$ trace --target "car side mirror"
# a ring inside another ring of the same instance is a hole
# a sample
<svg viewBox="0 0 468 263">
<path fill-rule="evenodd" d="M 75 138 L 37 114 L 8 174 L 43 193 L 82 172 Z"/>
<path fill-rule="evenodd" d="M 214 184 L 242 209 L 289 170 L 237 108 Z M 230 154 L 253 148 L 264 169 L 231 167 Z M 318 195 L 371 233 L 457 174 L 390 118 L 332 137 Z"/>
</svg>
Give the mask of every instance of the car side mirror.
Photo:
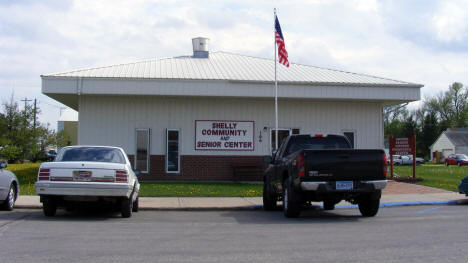
<svg viewBox="0 0 468 263">
<path fill-rule="evenodd" d="M 141 173 L 141 171 L 139 170 L 134 170 L 135 175 L 140 175 Z"/>
<path fill-rule="evenodd" d="M 0 168 L 3 169 L 7 168 L 8 166 L 9 165 L 5 162 L 1 162 L 0 164 Z"/>
<path fill-rule="evenodd" d="M 263 157 L 263 162 L 268 164 L 272 162 L 272 157 L 268 155 Z"/>
</svg>

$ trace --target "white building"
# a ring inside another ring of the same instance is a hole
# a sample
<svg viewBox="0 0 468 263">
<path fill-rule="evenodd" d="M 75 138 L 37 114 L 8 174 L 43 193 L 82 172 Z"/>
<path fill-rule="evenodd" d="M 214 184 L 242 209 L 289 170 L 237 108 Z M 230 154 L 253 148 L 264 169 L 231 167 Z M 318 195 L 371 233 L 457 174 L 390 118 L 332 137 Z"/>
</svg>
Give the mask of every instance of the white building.
<svg viewBox="0 0 468 263">
<path fill-rule="evenodd" d="M 431 161 L 439 152 L 441 157 L 439 161 L 443 161 L 444 158 L 451 154 L 464 154 L 468 155 L 468 129 L 463 128 L 459 128 L 451 129 L 450 128 L 445 131 L 441 133 L 441 134 L 434 143 L 430 147 L 431 155 Z"/>
<path fill-rule="evenodd" d="M 208 52 L 206 38 L 193 39 L 194 55 L 152 60 L 52 74 L 42 76 L 42 92 L 79 112 L 78 144 L 123 146 L 138 171 L 142 171 L 141 180 L 257 180 L 261 178 L 261 172 L 234 174 L 233 168 L 241 166 L 249 167 L 261 165 L 262 156 L 271 154 L 275 123 L 274 112 L 274 60 L 265 59 L 222 52 Z M 289 133 L 328 134 L 347 134 L 357 148 L 383 148 L 383 131 L 382 108 L 386 106 L 419 100 L 422 85 L 383 78 L 291 63 L 289 69 L 278 64 L 279 124 L 281 138 Z"/>
</svg>

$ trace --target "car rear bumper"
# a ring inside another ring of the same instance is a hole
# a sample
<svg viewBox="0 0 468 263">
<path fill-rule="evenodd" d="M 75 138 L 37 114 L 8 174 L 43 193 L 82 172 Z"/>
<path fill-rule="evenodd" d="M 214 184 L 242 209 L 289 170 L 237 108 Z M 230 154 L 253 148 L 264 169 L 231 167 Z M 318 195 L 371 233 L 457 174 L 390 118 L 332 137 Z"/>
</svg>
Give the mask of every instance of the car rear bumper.
<svg viewBox="0 0 468 263">
<path fill-rule="evenodd" d="M 87 183 L 75 182 L 71 183 L 59 182 L 36 182 L 35 187 L 37 194 L 41 196 L 44 195 L 71 196 L 85 196 L 108 197 L 125 197 L 129 198 L 133 190 L 133 186 L 127 184 L 115 183 Z"/>
<path fill-rule="evenodd" d="M 380 190 L 385 188 L 387 184 L 387 180 L 369 180 L 365 181 L 361 181 L 355 182 L 355 187 L 351 190 L 344 190 L 350 192 L 369 192 L 377 190 Z M 336 182 L 324 181 L 319 181 L 315 182 L 301 182 L 300 186 L 303 191 L 309 191 L 330 192 L 344 192 L 341 190 L 336 190 L 334 183 Z"/>
</svg>

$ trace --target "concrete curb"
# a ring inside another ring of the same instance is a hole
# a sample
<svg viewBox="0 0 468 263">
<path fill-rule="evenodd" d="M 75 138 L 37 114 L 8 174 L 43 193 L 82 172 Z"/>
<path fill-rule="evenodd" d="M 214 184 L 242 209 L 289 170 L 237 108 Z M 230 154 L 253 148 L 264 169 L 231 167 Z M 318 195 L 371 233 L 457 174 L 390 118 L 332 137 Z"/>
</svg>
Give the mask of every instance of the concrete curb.
<svg viewBox="0 0 468 263">
<path fill-rule="evenodd" d="M 259 210 L 263 210 L 263 205 L 250 205 L 252 206 L 247 206 L 211 207 L 140 207 L 139 210 L 144 211 L 240 211 Z M 466 200 L 452 200 L 448 201 L 415 201 L 397 202 L 381 203 L 380 206 L 381 207 L 415 206 L 430 205 L 458 205 L 467 204 Z M 16 205 L 15 208 L 22 209 L 42 209 L 42 205 Z M 358 205 L 340 205 L 335 207 L 337 209 L 345 209 L 358 208 Z M 323 208 L 323 206 L 315 206 L 318 207 Z"/>
</svg>

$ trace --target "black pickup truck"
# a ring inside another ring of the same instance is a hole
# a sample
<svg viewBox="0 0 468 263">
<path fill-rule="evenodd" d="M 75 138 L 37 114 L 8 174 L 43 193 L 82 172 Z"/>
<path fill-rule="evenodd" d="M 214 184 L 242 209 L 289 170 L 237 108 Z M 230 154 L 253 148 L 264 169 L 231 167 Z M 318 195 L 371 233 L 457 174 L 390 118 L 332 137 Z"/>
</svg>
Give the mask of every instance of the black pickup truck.
<svg viewBox="0 0 468 263">
<path fill-rule="evenodd" d="M 333 210 L 336 204 L 343 199 L 353 204 L 357 204 L 362 215 L 367 217 L 376 215 L 379 208 L 382 188 L 386 188 L 387 158 L 383 150 L 352 149 L 351 144 L 345 136 L 337 135 L 291 135 L 285 139 L 273 156 L 265 156 L 263 161 L 269 164 L 264 176 L 263 200 L 264 210 L 275 210 L 278 199 L 283 201 L 283 211 L 286 217 L 298 217 L 302 208 L 314 201 L 323 201 L 324 210 Z"/>
</svg>

